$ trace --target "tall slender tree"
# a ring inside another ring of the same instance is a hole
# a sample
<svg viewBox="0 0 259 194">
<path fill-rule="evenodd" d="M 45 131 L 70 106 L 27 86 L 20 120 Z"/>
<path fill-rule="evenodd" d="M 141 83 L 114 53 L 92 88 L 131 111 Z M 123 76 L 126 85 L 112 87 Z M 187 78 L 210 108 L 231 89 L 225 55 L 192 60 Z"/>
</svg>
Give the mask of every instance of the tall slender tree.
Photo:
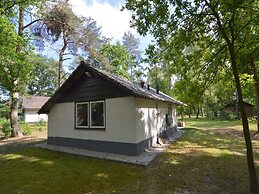
<svg viewBox="0 0 259 194">
<path fill-rule="evenodd" d="M 0 6 L 1 19 L 3 22 L 0 26 L 4 29 L 0 31 L 2 41 L 6 43 L 6 39 L 11 41 L 6 44 L 1 45 L 1 49 L 0 54 L 2 65 L 0 72 L 2 78 L 0 82 L 3 87 L 10 92 L 11 104 L 11 112 L 10 116 L 11 126 L 13 129 L 12 136 L 22 136 L 22 132 L 19 126 L 18 112 L 19 102 L 19 93 L 23 91 L 26 83 L 29 79 L 30 72 L 32 65 L 28 61 L 26 55 L 29 51 L 27 35 L 25 37 L 24 33 L 30 25 L 34 23 L 37 19 L 25 25 L 25 15 L 32 13 L 27 11 L 33 7 L 39 9 L 44 1 L 36 1 L 32 0 L 24 1 L 5 1 L 1 1 Z M 11 19 L 13 24 L 12 26 L 10 23 Z"/>
<path fill-rule="evenodd" d="M 122 38 L 122 45 L 126 47 L 128 51 L 128 52 L 132 59 L 131 64 L 126 64 L 129 66 L 131 79 L 138 78 L 140 75 L 141 68 L 140 64 L 141 58 L 141 52 L 139 48 L 140 40 L 133 35 L 130 31 L 126 32 L 125 32 L 123 37 Z"/>
<path fill-rule="evenodd" d="M 33 26 L 34 34 L 38 37 L 37 44 L 42 48 L 44 48 L 44 42 L 47 41 L 51 43 L 51 44 L 58 43 L 61 45 L 58 51 L 58 79 L 57 88 L 62 84 L 63 72 L 63 62 L 73 58 L 72 56 L 80 56 L 84 54 L 91 55 L 95 55 L 95 50 L 99 45 L 101 41 L 100 34 L 100 29 L 92 18 L 78 17 L 73 11 L 71 6 L 67 0 L 61 0 L 56 3 L 52 4 L 48 4 L 45 15 L 44 19 L 39 23 Z"/>
</svg>

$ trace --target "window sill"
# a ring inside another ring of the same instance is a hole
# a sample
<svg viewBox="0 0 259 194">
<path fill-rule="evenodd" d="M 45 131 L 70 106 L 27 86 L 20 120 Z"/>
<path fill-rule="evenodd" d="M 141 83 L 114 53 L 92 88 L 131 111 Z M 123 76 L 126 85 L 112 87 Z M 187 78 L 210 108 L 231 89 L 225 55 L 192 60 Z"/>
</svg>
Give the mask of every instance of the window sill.
<svg viewBox="0 0 259 194">
<path fill-rule="evenodd" d="M 75 126 L 75 130 L 82 130 L 95 131 L 104 131 L 107 129 L 105 128 L 76 128 Z"/>
</svg>

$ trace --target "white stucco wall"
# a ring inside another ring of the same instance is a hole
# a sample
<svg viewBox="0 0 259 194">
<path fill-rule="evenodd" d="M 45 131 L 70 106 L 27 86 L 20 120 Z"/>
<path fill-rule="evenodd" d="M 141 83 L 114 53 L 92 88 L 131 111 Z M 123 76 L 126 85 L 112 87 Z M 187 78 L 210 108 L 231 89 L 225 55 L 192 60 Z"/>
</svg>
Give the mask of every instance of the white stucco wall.
<svg viewBox="0 0 259 194">
<path fill-rule="evenodd" d="M 136 98 L 135 102 L 136 106 L 136 141 L 139 142 L 151 137 L 154 137 L 162 131 L 170 127 L 166 125 L 166 114 L 168 114 L 168 103 L 163 102 L 159 101 L 151 100 L 140 98 Z M 172 118 L 173 116 L 171 127 L 175 126 L 177 122 L 175 107 L 173 105 L 172 110 Z"/>
<path fill-rule="evenodd" d="M 37 111 L 39 110 L 25 110 L 24 113 L 24 121 L 27 123 L 31 123 L 43 121 L 47 121 L 48 119 L 48 115 L 44 114 L 38 114 Z"/>
<path fill-rule="evenodd" d="M 136 130 L 135 123 L 136 123 L 134 99 L 133 97 L 125 97 L 121 98 L 114 98 L 105 100 L 106 104 L 106 130 L 91 130 L 83 129 L 85 130 L 74 129 L 74 112 L 75 106 L 74 102 L 68 103 L 58 103 L 54 105 L 49 114 L 48 127 L 48 136 L 53 137 L 62 137 L 82 139 L 87 139 L 109 141 L 135 143 L 136 143 Z"/>
<path fill-rule="evenodd" d="M 166 115 L 168 112 L 168 103 L 155 101 L 142 98 L 128 97 L 121 98 L 105 99 L 106 107 L 106 130 L 99 130 L 75 129 L 74 124 L 75 104 L 74 102 L 68 103 L 56 103 L 49 113 L 48 124 L 48 136 L 53 137 L 61 137 L 107 141 L 134 143 L 138 143 L 151 137 L 155 137 L 160 132 L 168 128 L 166 125 Z M 170 128 L 177 124 L 175 107 L 172 108 L 173 122 Z"/>
</svg>

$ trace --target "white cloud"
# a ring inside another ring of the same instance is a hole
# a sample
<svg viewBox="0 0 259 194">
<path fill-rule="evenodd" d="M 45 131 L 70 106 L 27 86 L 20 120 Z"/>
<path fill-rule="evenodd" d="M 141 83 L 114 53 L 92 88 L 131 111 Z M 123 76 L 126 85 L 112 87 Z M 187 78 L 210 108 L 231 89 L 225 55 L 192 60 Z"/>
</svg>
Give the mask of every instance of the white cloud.
<svg viewBox="0 0 259 194">
<path fill-rule="evenodd" d="M 130 24 L 131 14 L 128 10 L 120 11 L 121 5 L 113 6 L 107 2 L 103 2 L 96 0 L 91 1 L 93 2 L 87 3 L 83 0 L 70 0 L 71 5 L 73 10 L 76 14 L 80 16 L 91 17 L 95 20 L 96 20 L 98 25 L 102 27 L 102 32 L 104 36 L 111 38 L 116 41 L 121 41 L 122 35 L 123 37 L 124 32 L 131 31 L 134 35 L 138 35 L 135 29 L 130 28 Z"/>
</svg>

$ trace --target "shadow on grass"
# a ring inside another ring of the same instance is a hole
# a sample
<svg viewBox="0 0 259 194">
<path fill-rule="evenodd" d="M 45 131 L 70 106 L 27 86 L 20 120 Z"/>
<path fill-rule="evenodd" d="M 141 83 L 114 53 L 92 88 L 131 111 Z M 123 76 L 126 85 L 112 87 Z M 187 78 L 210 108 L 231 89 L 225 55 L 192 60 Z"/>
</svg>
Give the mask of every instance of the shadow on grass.
<svg viewBox="0 0 259 194">
<path fill-rule="evenodd" d="M 0 193 L 86 193 L 90 192 L 97 193 L 109 193 L 118 192 L 126 185 L 132 182 L 139 172 L 145 168 L 139 166 L 122 164 L 120 163 L 97 159 L 88 158 L 84 158 L 77 156 L 45 150 L 30 147 L 14 152 L 5 153 L 0 155 L 1 170 L 0 177 Z"/>
<path fill-rule="evenodd" d="M 171 145 L 167 151 L 168 152 L 162 155 L 141 175 L 141 179 L 137 179 L 134 183 L 125 187 L 125 193 L 134 193 L 135 190 L 138 193 L 170 193 L 173 191 L 180 193 L 249 193 L 249 181 L 247 169 L 246 158 L 244 151 L 243 142 L 238 140 L 234 140 L 230 137 L 221 136 L 212 132 L 194 128 L 188 128 L 184 134 L 176 143 Z M 258 165 L 257 170 L 259 171 Z M 258 154 L 256 156 L 258 159 Z"/>
<path fill-rule="evenodd" d="M 243 141 L 240 136 L 235 139 L 231 136 L 213 131 L 194 128 L 186 128 L 182 137 L 176 142 L 170 146 L 167 152 L 158 157 L 150 167 L 144 167 L 125 164 L 103 160 L 76 156 L 30 147 L 14 151 L 10 150 L 0 154 L 1 171 L 0 174 L 0 193 L 91 193 L 145 193 L 149 194 L 170 193 L 176 192 L 181 193 L 248 193 L 248 176 Z"/>
<path fill-rule="evenodd" d="M 36 144 L 45 143 L 46 141 L 46 139 L 42 138 L 43 139 L 35 138 L 37 139 L 20 140 L 19 142 L 19 140 L 0 145 L 0 154 L 5 154 L 14 152 L 19 150 L 22 149 L 32 146 Z"/>
</svg>

